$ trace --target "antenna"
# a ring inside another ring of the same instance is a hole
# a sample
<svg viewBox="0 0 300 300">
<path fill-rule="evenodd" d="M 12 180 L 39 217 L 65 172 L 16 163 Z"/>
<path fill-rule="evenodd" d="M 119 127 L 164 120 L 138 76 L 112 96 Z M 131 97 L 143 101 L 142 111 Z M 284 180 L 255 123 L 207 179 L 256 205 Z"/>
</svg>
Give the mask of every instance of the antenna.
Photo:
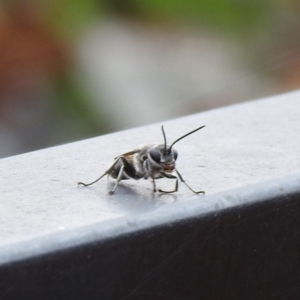
<svg viewBox="0 0 300 300">
<path fill-rule="evenodd" d="M 165 134 L 163 124 L 162 127 L 161 127 L 164 138 L 164 151 L 166 151 L 167 142 L 166 139 L 166 135 Z"/>
<path fill-rule="evenodd" d="M 174 144 L 181 140 L 182 139 L 188 136 L 189 135 L 190 135 L 195 132 L 205 127 L 205 126 L 206 125 L 202 126 L 182 136 L 173 142 L 170 147 L 169 150 L 170 151 Z"/>
</svg>

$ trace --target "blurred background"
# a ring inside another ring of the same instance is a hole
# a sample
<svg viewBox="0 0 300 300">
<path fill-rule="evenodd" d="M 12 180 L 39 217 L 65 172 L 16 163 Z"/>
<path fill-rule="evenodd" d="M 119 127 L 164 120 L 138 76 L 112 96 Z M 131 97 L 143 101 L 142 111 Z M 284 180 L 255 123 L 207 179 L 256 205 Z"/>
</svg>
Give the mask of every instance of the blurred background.
<svg viewBox="0 0 300 300">
<path fill-rule="evenodd" d="M 277 1 L 271 0 L 187 0 L 183 1 L 173 0 L 43 0 L 2 0 L 0 6 L 0 158 L 146 124 L 274 94 L 298 89 L 300 85 L 300 2 L 296 0 Z"/>
</svg>

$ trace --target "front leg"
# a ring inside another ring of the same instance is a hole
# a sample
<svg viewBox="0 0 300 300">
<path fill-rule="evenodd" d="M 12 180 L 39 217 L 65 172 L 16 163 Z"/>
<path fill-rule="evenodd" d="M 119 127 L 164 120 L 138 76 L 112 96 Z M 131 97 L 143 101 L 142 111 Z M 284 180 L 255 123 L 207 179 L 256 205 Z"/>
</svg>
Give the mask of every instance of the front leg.
<svg viewBox="0 0 300 300">
<path fill-rule="evenodd" d="M 160 175 L 161 173 L 162 177 L 173 179 L 176 179 L 175 188 L 176 189 L 169 191 L 165 191 L 160 189 L 157 191 L 164 193 L 173 193 L 178 191 L 178 177 L 174 175 L 169 173 L 161 172 Z"/>
<path fill-rule="evenodd" d="M 172 179 L 176 179 L 176 182 L 175 189 L 171 191 L 165 191 L 160 189 L 157 191 L 165 193 L 170 193 L 177 192 L 178 190 L 178 178 L 179 178 L 181 182 L 185 184 L 193 193 L 198 194 L 205 194 L 205 191 L 196 191 L 191 188 L 185 181 L 180 173 L 175 169 L 176 174 L 177 172 L 178 177 L 174 175 L 169 173 L 161 172 L 160 174 L 164 177 Z"/>
<path fill-rule="evenodd" d="M 204 196 L 205 192 L 206 191 L 194 191 L 184 180 L 182 176 L 178 171 L 176 168 L 175 170 L 178 176 L 182 183 L 183 182 L 193 193 L 198 194 L 203 194 Z"/>
</svg>

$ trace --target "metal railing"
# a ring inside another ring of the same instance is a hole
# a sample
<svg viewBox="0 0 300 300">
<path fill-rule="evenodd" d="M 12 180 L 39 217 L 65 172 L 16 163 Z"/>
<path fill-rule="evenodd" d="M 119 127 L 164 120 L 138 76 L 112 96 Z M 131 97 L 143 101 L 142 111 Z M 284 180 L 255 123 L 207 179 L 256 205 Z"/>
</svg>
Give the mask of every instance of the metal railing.
<svg viewBox="0 0 300 300">
<path fill-rule="evenodd" d="M 194 195 L 182 183 L 177 193 L 171 194 L 152 193 L 152 183 L 145 180 L 127 180 L 121 182 L 114 195 L 107 195 L 112 183 L 103 180 L 89 187 L 77 187 L 77 181 L 90 181 L 100 176 L 115 156 L 146 143 L 163 143 L 160 123 L 0 160 L 0 190 L 1 200 L 0 221 L 0 299 L 265 299 L 296 299 L 300 292 L 299 248 L 300 236 L 300 192 L 299 154 L 300 110 L 299 91 L 270 98 L 227 107 L 164 122 L 167 140 L 171 142 L 185 133 L 203 124 L 207 127 L 179 142 L 176 146 L 179 154 L 177 164 L 178 169 L 189 185 L 196 189 L 200 188 L 206 190 L 206 196 Z M 174 187 L 174 179 L 159 179 L 156 185 L 164 189 Z"/>
</svg>

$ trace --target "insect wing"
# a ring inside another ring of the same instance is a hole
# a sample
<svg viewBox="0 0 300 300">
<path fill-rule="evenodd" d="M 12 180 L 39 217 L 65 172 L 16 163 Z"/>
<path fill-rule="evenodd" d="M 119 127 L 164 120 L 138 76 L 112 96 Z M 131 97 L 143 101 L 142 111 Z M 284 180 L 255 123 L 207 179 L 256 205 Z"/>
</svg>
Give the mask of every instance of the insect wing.
<svg viewBox="0 0 300 300">
<path fill-rule="evenodd" d="M 136 150 L 129 151 L 119 155 L 116 157 L 114 158 L 116 159 L 120 157 L 125 157 L 126 159 L 130 159 L 130 157 L 137 153 L 138 153 L 142 150 L 138 149 L 134 149 Z"/>
</svg>

